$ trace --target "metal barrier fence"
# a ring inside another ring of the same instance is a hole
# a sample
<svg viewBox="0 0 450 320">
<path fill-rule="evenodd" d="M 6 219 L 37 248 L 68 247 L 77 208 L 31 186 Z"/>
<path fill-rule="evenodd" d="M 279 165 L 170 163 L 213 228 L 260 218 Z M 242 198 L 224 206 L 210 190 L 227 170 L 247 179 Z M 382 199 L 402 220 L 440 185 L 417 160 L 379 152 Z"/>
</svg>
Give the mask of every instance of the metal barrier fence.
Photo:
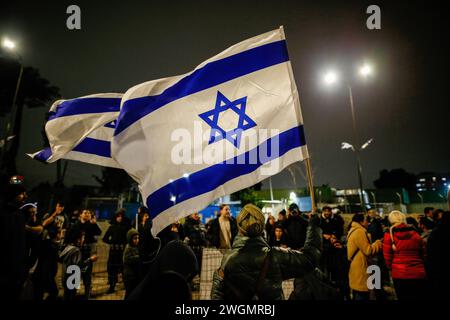
<svg viewBox="0 0 450 320">
<path fill-rule="evenodd" d="M 91 295 L 90 299 L 95 300 L 123 300 L 125 292 L 122 276 L 123 275 L 119 274 L 119 280 L 113 293 L 108 293 L 109 286 L 108 281 L 107 265 L 109 250 L 109 245 L 99 242 L 93 249 L 93 254 L 97 255 L 98 259 L 93 265 L 92 278 Z M 212 284 L 213 274 L 220 266 L 223 255 L 228 251 L 214 248 L 203 248 L 202 255 L 201 271 L 199 276 L 195 277 L 192 284 L 192 296 L 193 300 L 210 300 L 210 295 Z M 286 298 L 288 298 L 293 289 L 293 279 L 283 282 L 283 291 Z M 61 265 L 59 265 L 59 271 L 57 275 L 57 282 L 59 289 L 59 296 L 63 297 Z M 81 287 L 77 293 L 81 298 L 84 294 L 84 286 L 81 281 Z"/>
</svg>

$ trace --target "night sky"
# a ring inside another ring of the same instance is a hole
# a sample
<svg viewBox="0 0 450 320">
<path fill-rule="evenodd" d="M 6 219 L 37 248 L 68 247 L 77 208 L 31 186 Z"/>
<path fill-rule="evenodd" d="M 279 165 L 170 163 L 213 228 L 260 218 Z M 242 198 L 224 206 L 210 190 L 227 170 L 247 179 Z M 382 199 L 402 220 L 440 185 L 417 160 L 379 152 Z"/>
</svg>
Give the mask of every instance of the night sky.
<svg viewBox="0 0 450 320">
<path fill-rule="evenodd" d="M 292 64 L 300 95 L 308 145 L 312 157 L 315 185 L 328 183 L 336 187 L 355 187 L 357 182 L 355 159 L 352 152 L 339 150 L 341 141 L 352 142 L 351 118 L 346 87 L 342 85 L 331 89 L 323 86 L 320 77 L 329 66 L 348 74 L 347 79 L 353 83 L 357 123 L 361 143 L 372 137 L 375 141 L 362 155 L 364 185 L 371 188 L 381 169 L 403 168 L 415 174 L 425 171 L 450 172 L 448 79 L 450 51 L 447 47 L 449 26 L 448 11 L 443 1 L 423 2 L 399 1 L 382 2 L 348 1 L 182 1 L 76 1 L 3 1 L 0 7 L 0 36 L 6 35 L 17 40 L 24 64 L 38 68 L 43 76 L 59 87 L 65 99 L 99 92 L 124 92 L 131 86 L 149 80 L 186 73 L 203 61 L 233 44 L 284 25 Z M 56 164 L 44 165 L 25 156 L 25 152 L 35 152 L 42 146 L 40 131 L 48 106 L 25 111 L 18 167 L 30 186 L 56 178 Z M 96 184 L 91 174 L 100 174 L 100 167 L 70 161 L 65 184 Z M 82 31 L 71 31 L 66 28 L 66 7 L 71 4 L 79 4 L 82 14 Z M 381 30 L 367 30 L 365 9 L 371 4 L 378 4 L 381 8 Z M 304 179 L 296 172 L 296 185 L 287 171 L 274 177 L 274 186 L 287 188 L 305 186 Z M 363 82 L 353 78 L 356 68 L 364 61 L 373 62 L 376 73 L 371 80 Z"/>
</svg>

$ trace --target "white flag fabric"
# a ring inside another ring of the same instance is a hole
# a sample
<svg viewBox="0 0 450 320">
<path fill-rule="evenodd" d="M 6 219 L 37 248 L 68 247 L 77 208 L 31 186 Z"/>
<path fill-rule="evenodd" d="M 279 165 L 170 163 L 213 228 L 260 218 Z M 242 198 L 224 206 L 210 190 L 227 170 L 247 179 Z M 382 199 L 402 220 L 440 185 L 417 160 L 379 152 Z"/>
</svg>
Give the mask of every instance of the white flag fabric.
<svg viewBox="0 0 450 320">
<path fill-rule="evenodd" d="M 308 157 L 297 89 L 288 55 L 283 27 L 238 43 L 199 65 L 193 71 L 183 75 L 151 81 L 133 87 L 124 94 L 112 144 L 112 157 L 138 182 L 141 193 L 153 219 L 152 231 L 155 235 L 165 227 L 174 222 L 205 207 L 215 199 L 253 185 L 279 172 L 289 165 Z"/>
<path fill-rule="evenodd" d="M 49 118 L 45 126 L 45 130 L 50 146 L 38 152 L 28 155 L 33 158 L 44 162 L 51 163 L 61 159 L 69 159 L 98 165 L 118 168 L 119 166 L 116 161 L 111 158 L 111 143 L 117 118 L 119 113 L 122 94 L 116 93 L 101 93 L 68 100 L 58 100 L 50 107 Z"/>
</svg>

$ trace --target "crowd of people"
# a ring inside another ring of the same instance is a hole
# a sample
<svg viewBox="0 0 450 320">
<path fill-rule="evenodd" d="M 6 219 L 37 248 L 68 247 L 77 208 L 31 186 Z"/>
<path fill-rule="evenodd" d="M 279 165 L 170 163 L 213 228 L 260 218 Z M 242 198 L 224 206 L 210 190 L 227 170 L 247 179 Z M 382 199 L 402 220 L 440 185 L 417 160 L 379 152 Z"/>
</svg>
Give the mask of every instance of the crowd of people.
<svg viewBox="0 0 450 320">
<path fill-rule="evenodd" d="M 91 290 L 92 268 L 97 257 L 93 251 L 97 238 L 102 232 L 97 223 L 95 214 L 90 210 L 86 209 L 76 213 L 70 218 L 65 212 L 65 206 L 61 201 L 57 202 L 52 213 L 39 214 L 37 203 L 27 202 L 27 196 L 25 188 L 19 184 L 13 184 L 8 186 L 2 205 L 2 230 L 1 235 L 3 244 L 6 249 L 6 263 L 2 265 L 1 276 L 1 282 L 10 297 L 16 298 L 41 300 L 45 298 L 51 300 L 57 299 L 59 293 L 56 278 L 59 262 L 63 267 L 63 284 L 70 274 L 65 272 L 71 266 L 76 265 L 80 267 L 86 298 L 90 297 Z M 69 300 L 75 298 L 76 290 L 65 287 L 64 298 Z"/>
<path fill-rule="evenodd" d="M 354 214 L 346 230 L 345 221 L 337 210 L 324 206 L 319 214 L 302 212 L 293 202 L 276 216 L 266 217 L 259 208 L 251 204 L 244 206 L 235 219 L 232 215 L 229 206 L 222 203 L 216 216 L 204 225 L 198 212 L 168 226 L 155 237 L 151 234 L 152 222 L 149 209 L 143 206 L 138 209 L 136 221 L 130 221 L 123 208 L 115 213 L 101 239 L 109 248 L 107 266 L 109 293 L 114 293 L 121 273 L 125 288 L 125 299 L 190 299 L 193 279 L 201 271 L 203 247 L 214 247 L 225 252 L 220 268 L 214 272 L 212 299 L 284 299 L 281 281 L 294 278 L 294 289 L 289 299 L 311 300 L 324 299 L 384 300 L 387 296 L 384 287 L 392 283 L 398 300 L 437 298 L 446 298 L 448 279 L 445 270 L 448 253 L 445 248 L 449 240 L 449 213 L 439 209 L 427 208 L 417 220 L 398 211 L 394 211 L 384 217 L 375 211 Z M 88 209 L 76 210 L 68 216 L 63 202 L 58 201 L 51 213 L 42 214 L 37 204 L 29 201 L 23 184 L 10 184 L 2 199 L 1 234 L 5 260 L 0 265 L 0 278 L 2 290 L 10 298 L 18 299 L 53 300 L 60 298 L 67 300 L 79 299 L 79 286 L 71 285 L 73 268 L 77 266 L 81 273 L 85 299 L 91 298 L 93 265 L 97 260 L 96 245 L 102 233 L 93 211 Z M 368 266 L 378 266 L 381 285 L 370 288 Z M 61 279 L 64 293 L 60 296 L 57 283 L 58 263 L 62 266 Z"/>
</svg>

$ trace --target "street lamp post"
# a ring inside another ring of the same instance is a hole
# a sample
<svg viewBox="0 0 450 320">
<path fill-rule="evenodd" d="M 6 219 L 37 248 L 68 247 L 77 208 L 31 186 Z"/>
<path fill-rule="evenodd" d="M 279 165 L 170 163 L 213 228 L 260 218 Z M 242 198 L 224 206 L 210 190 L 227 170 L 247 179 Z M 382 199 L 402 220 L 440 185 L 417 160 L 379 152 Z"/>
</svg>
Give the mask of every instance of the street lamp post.
<svg viewBox="0 0 450 320">
<path fill-rule="evenodd" d="M 420 198 L 422 206 L 424 203 L 423 197 L 418 191 L 417 193 L 418 197 Z"/>
<path fill-rule="evenodd" d="M 358 180 L 359 186 L 359 191 L 360 203 L 363 208 L 364 211 L 366 211 L 365 200 L 364 201 L 363 191 L 362 170 L 359 150 L 358 148 L 354 148 L 355 155 L 357 163 Z M 357 138 L 358 137 L 356 125 L 356 120 L 355 115 L 353 98 L 352 89 L 350 85 L 347 85 L 349 93 L 350 105 L 352 117 L 353 131 L 353 136 L 354 134 L 353 140 L 356 145 L 358 143 Z"/>
<path fill-rule="evenodd" d="M 23 72 L 23 66 L 21 56 L 16 52 L 20 66 L 20 68 L 15 90 L 12 104 L 11 115 L 7 121 L 5 133 L 3 142 L 4 141 L 2 153 L 2 159 L 1 163 L 4 167 L 7 150 L 7 146 L 9 133 L 11 129 L 11 123 L 14 123 L 15 111 L 16 104 L 19 90 L 22 78 Z M 15 51 L 16 46 L 14 42 L 7 38 L 4 38 L 2 42 L 2 46 L 6 49 L 10 51 Z"/>
<path fill-rule="evenodd" d="M 403 203 L 402 195 L 398 192 L 396 192 L 397 197 L 398 195 L 399 200 L 399 204 L 402 205 Z"/>
<path fill-rule="evenodd" d="M 342 149 L 346 149 L 350 148 L 354 151 L 356 159 L 357 165 L 358 180 L 359 192 L 360 204 L 364 211 L 367 210 L 364 197 L 364 192 L 362 174 L 362 168 L 360 155 L 360 151 L 366 148 L 372 141 L 371 139 L 365 143 L 359 148 L 357 147 L 358 143 L 358 134 L 356 124 L 356 120 L 354 102 L 352 88 L 350 84 L 347 84 L 348 93 L 349 95 L 350 109 L 352 118 L 353 136 L 353 145 L 346 143 L 342 143 Z M 331 71 L 325 74 L 324 80 L 327 85 L 332 85 L 338 81 L 338 77 L 337 72 Z M 360 68 L 359 73 L 363 78 L 367 77 L 372 74 L 372 69 L 369 65 L 365 64 Z"/>
<path fill-rule="evenodd" d="M 374 203 L 375 210 L 377 210 L 377 207 L 376 196 L 374 192 L 370 192 L 370 193 L 372 196 Z"/>
</svg>

